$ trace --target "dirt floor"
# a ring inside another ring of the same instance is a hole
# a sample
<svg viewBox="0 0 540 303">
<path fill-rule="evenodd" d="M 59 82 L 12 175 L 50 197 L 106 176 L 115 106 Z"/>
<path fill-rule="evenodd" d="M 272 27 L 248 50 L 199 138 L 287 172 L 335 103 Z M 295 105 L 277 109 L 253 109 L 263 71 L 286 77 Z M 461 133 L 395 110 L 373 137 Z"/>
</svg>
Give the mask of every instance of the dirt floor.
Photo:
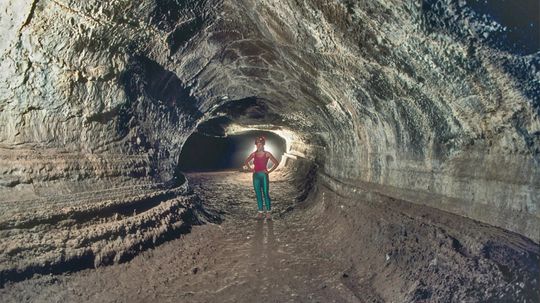
<svg viewBox="0 0 540 303">
<path fill-rule="evenodd" d="M 271 174 L 271 192 L 273 207 L 273 220 L 255 220 L 256 204 L 250 174 L 230 172 L 192 174 L 188 176 L 191 184 L 204 200 L 206 207 L 221 214 L 224 221 L 220 224 L 208 224 L 194 227 L 191 233 L 142 253 L 127 263 L 76 272 L 70 274 L 42 276 L 9 285 L 0 290 L 0 301 L 7 302 L 257 302 L 357 302 L 352 294 L 340 281 L 344 269 L 337 261 L 317 249 L 318 239 L 312 237 L 311 227 L 306 225 L 301 215 L 286 211 L 295 205 L 295 190 L 288 180 L 280 180 L 280 174 Z"/>
<path fill-rule="evenodd" d="M 319 204 L 309 200 L 297 202 L 297 191 L 290 180 L 278 172 L 270 174 L 273 220 L 255 220 L 256 205 L 250 174 L 235 172 L 212 172 L 187 174 L 191 186 L 204 202 L 204 207 L 222 217 L 222 222 L 194 226 L 190 233 L 139 254 L 129 262 L 57 275 L 36 276 L 24 281 L 7 284 L 0 292 L 0 302 L 459 302 L 479 302 L 486 298 L 494 298 L 492 302 L 533 302 L 537 295 L 538 288 L 533 289 L 538 273 L 538 246 L 522 237 L 463 218 L 398 202 L 389 205 L 381 202 L 366 203 L 359 207 L 350 199 L 319 188 Z M 479 230 L 455 233 L 462 228 Z"/>
</svg>

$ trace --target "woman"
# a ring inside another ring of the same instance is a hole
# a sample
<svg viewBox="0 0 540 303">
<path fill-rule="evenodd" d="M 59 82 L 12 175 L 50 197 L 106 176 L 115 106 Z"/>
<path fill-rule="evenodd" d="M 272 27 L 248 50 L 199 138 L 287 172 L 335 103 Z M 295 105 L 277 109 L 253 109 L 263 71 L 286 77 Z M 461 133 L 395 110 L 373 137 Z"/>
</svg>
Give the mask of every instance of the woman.
<svg viewBox="0 0 540 303">
<path fill-rule="evenodd" d="M 249 155 L 244 164 L 253 172 L 253 184 L 257 198 L 258 210 L 257 219 L 263 219 L 263 198 L 262 200 L 263 193 L 266 204 L 266 219 L 270 220 L 271 218 L 270 214 L 271 208 L 271 200 L 269 196 L 269 173 L 276 169 L 279 163 L 277 159 L 269 152 L 264 150 L 265 139 L 263 136 L 256 138 L 255 143 L 257 150 Z M 267 164 L 269 159 L 274 163 L 270 170 L 267 169 Z M 252 158 L 254 165 L 253 169 L 250 165 Z"/>
</svg>

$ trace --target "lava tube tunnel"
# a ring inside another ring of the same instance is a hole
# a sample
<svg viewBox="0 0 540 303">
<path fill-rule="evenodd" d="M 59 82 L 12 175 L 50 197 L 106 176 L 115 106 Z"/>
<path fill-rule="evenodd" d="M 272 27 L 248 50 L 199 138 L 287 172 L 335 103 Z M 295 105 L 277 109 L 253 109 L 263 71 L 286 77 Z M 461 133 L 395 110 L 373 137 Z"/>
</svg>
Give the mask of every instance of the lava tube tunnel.
<svg viewBox="0 0 540 303">
<path fill-rule="evenodd" d="M 125 1 L 5 0 L 0 6 L 0 302 L 481 302 L 540 302 L 540 34 L 539 1 L 387 0 L 157 0 Z"/>
<path fill-rule="evenodd" d="M 254 142 L 257 137 L 264 136 L 266 140 L 265 150 L 271 153 L 280 161 L 285 153 L 286 149 L 285 139 L 271 132 L 261 131 L 247 131 L 240 134 L 230 135 L 226 137 L 218 137 L 198 132 L 193 133 L 186 141 L 182 149 L 180 157 L 178 161 L 178 169 L 186 172 L 203 171 L 235 170 L 240 171 L 244 170 L 244 162 L 249 155 L 256 150 Z"/>
</svg>

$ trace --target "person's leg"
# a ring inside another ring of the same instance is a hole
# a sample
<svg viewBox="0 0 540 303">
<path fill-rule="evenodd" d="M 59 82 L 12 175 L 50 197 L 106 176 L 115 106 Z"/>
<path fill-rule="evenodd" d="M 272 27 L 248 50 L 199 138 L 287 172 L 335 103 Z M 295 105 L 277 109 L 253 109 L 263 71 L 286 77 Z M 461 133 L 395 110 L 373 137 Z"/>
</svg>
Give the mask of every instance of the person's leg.
<svg viewBox="0 0 540 303">
<path fill-rule="evenodd" d="M 256 195 L 257 203 L 258 207 L 258 211 L 261 212 L 263 211 L 262 191 L 261 190 L 262 185 L 263 181 L 260 175 L 260 173 L 253 173 L 253 185 Z"/>
<path fill-rule="evenodd" d="M 270 212 L 271 210 L 271 200 L 269 194 L 269 177 L 267 173 L 263 174 L 263 191 L 266 204 L 266 208 L 267 212 Z"/>
</svg>

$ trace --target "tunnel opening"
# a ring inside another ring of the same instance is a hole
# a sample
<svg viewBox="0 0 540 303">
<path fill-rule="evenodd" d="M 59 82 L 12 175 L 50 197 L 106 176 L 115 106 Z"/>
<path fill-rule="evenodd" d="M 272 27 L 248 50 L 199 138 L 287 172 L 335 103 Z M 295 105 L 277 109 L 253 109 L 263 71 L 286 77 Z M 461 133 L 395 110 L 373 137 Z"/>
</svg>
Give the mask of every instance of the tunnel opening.
<svg viewBox="0 0 540 303">
<path fill-rule="evenodd" d="M 271 152 L 277 160 L 281 162 L 286 151 L 286 140 L 280 136 L 271 132 L 265 131 L 247 131 L 236 134 L 224 136 L 216 136 L 199 131 L 196 131 L 187 139 L 182 149 L 178 162 L 178 170 L 182 172 L 198 172 L 221 171 L 229 170 L 242 171 L 247 169 L 243 167 L 244 161 L 256 148 L 254 144 L 256 136 L 264 136 L 266 139 L 265 150 Z M 267 164 L 271 167 L 271 161 Z"/>
<path fill-rule="evenodd" d="M 265 124 L 261 122 L 270 122 L 264 119 L 257 121 L 259 124 L 253 124 L 254 120 L 246 121 L 242 115 L 229 113 L 206 121 L 198 125 L 197 129 L 186 140 L 179 154 L 176 168 L 177 180 L 183 180 L 201 177 L 196 173 L 232 173 L 237 172 L 250 173 L 250 169 L 243 164 L 249 155 L 256 150 L 255 140 L 259 135 L 266 138 L 265 150 L 270 152 L 278 160 L 279 164 L 276 171 L 272 173 L 270 179 L 288 183 L 296 189 L 288 199 L 297 203 L 305 201 L 312 191 L 316 182 L 317 158 L 321 157 L 320 151 L 315 151 L 311 139 L 294 130 L 270 123 Z M 267 169 L 271 168 L 273 163 L 268 160 Z M 256 99 L 248 99 L 250 105 Z M 243 178 L 238 174 L 233 178 Z"/>
</svg>

